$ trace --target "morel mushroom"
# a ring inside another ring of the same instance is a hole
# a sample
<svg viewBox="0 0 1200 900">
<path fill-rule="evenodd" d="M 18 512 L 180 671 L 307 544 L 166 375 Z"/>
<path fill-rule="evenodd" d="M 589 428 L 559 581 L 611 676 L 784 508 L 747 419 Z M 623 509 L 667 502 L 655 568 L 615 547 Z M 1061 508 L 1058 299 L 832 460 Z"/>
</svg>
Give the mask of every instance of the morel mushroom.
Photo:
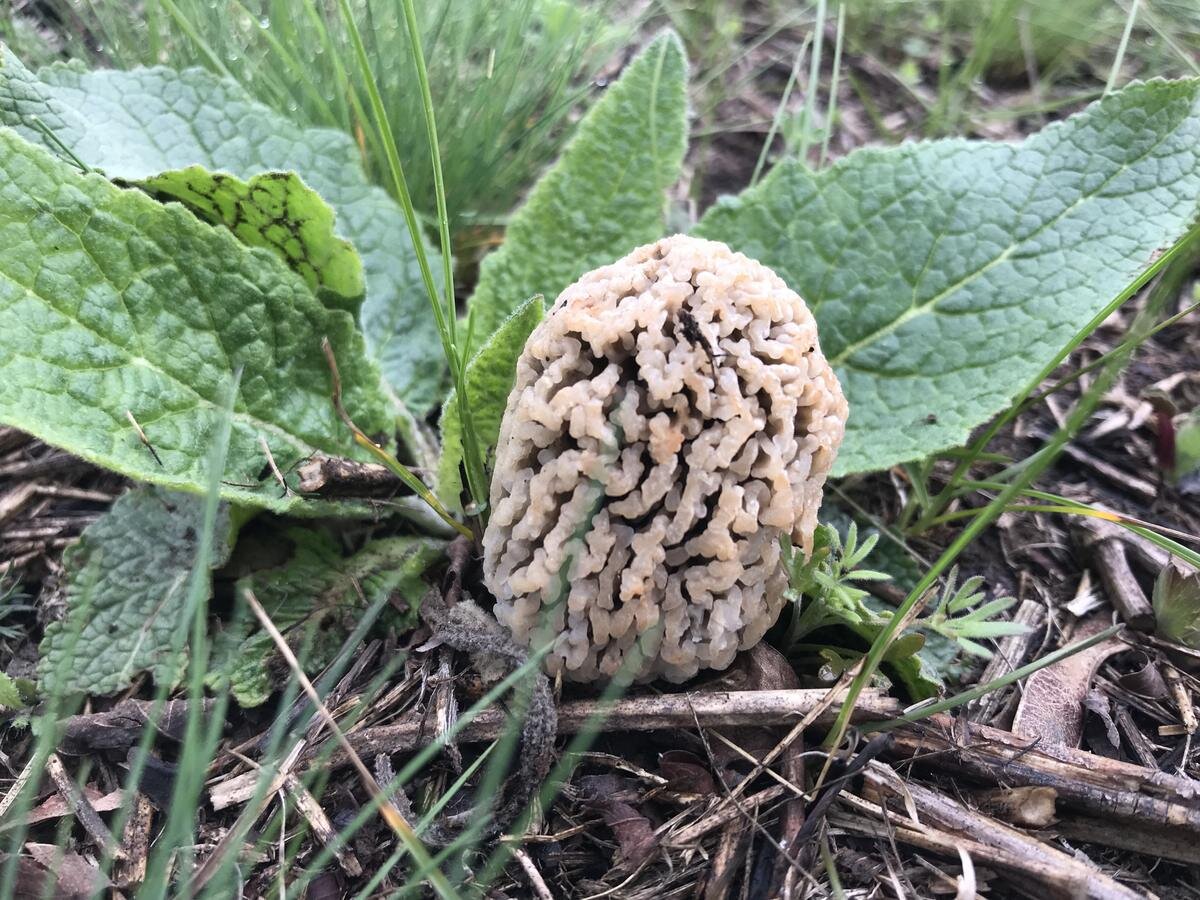
<svg viewBox="0 0 1200 900">
<path fill-rule="evenodd" d="M 501 427 L 490 499 L 491 515 L 484 539 L 484 580 L 497 599 L 496 618 L 529 646 L 553 640 L 546 667 L 576 682 L 610 678 L 625 669 L 632 678 L 684 681 L 703 668 L 725 668 L 740 650 L 756 644 L 782 611 L 786 579 L 780 563 L 782 534 L 809 553 L 824 484 L 843 436 L 847 406 L 836 377 L 818 346 L 816 322 L 801 298 L 767 267 L 716 242 L 677 235 L 640 248 L 620 261 L 590 272 L 564 291 L 524 346 Z"/>
</svg>

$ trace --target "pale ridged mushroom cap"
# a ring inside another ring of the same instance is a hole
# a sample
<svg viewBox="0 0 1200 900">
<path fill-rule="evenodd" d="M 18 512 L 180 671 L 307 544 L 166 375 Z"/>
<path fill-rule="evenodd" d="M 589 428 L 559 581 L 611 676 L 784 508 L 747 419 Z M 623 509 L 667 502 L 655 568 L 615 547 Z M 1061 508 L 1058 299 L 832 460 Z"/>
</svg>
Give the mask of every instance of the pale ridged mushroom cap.
<svg viewBox="0 0 1200 900">
<path fill-rule="evenodd" d="M 614 677 L 642 639 L 630 676 L 684 681 L 703 668 L 725 668 L 739 651 L 757 643 L 781 612 L 786 581 L 780 562 L 781 534 L 809 553 L 825 481 L 843 436 L 848 407 L 834 373 L 820 350 L 815 320 L 802 299 L 768 268 L 720 243 L 678 235 L 638 249 L 614 264 L 592 271 L 564 291 L 524 346 L 501 427 L 490 499 L 491 515 L 484 539 L 484 580 L 497 599 L 495 615 L 520 641 L 532 646 L 554 639 L 546 667 L 575 681 Z"/>
</svg>

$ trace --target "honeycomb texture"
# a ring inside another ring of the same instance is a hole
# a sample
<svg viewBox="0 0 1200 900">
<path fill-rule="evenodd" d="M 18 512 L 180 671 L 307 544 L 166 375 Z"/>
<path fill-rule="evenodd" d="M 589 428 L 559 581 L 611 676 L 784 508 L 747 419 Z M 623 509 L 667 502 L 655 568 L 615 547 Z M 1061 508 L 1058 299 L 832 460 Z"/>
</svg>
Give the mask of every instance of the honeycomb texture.
<svg viewBox="0 0 1200 900">
<path fill-rule="evenodd" d="M 684 681 L 704 668 L 725 668 L 740 650 L 757 643 L 781 612 L 786 580 L 780 565 L 781 534 L 809 552 L 825 481 L 844 433 L 848 405 L 819 346 L 815 321 L 803 301 L 766 267 L 716 242 L 676 235 L 638 249 L 620 261 L 587 274 L 563 292 L 524 346 L 502 424 L 491 491 L 491 517 L 484 538 L 484 580 L 497 599 L 495 615 L 519 640 L 536 647 L 554 639 L 546 667 L 574 681 L 594 681 L 621 675 Z"/>
</svg>

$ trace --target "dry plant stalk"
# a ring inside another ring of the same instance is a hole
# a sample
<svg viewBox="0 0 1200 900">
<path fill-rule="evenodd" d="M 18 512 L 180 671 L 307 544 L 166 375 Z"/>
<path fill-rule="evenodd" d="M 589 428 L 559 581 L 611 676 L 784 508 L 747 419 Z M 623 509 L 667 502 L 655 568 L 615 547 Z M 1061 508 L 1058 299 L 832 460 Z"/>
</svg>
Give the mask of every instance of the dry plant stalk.
<svg viewBox="0 0 1200 900">
<path fill-rule="evenodd" d="M 986 784 L 1001 784 L 1011 787 L 1033 785 L 1054 788 L 1059 805 L 1105 819 L 1123 821 L 1128 825 L 1160 825 L 1200 837 L 1200 783 L 1191 779 L 1121 761 L 978 724 L 970 724 L 964 736 L 955 718 L 942 714 L 894 730 L 893 757 L 912 757 L 917 764 L 933 766 L 941 773 L 965 776 Z"/>
<path fill-rule="evenodd" d="M 773 691 L 722 691 L 630 697 L 606 703 L 590 700 L 565 702 L 558 707 L 557 724 L 559 734 L 571 734 L 594 725 L 599 715 L 603 732 L 647 732 L 674 728 L 693 729 L 698 721 L 702 727 L 766 726 L 785 725 L 801 722 L 830 725 L 839 710 L 829 705 L 827 689 L 798 689 Z M 433 741 L 435 724 L 422 714 L 414 714 L 397 723 L 363 728 L 345 736 L 359 756 L 413 751 Z M 496 740 L 512 725 L 506 710 L 489 707 L 464 724 L 455 739 L 460 745 Z M 210 790 L 210 801 L 216 810 L 247 801 L 254 793 L 257 774 L 250 771 L 218 783 Z M 859 697 L 854 722 L 893 717 L 901 712 L 899 702 L 871 689 Z M 322 767 L 335 768 L 351 764 L 346 751 L 315 746 L 305 751 L 300 762 L 311 764 L 320 757 Z"/>
</svg>

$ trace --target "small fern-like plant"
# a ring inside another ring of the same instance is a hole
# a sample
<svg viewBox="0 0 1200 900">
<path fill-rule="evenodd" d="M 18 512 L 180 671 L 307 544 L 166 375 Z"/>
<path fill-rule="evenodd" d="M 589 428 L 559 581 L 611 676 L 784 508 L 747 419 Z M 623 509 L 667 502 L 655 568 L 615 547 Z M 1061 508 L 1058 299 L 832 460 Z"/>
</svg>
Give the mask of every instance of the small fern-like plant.
<svg viewBox="0 0 1200 900">
<path fill-rule="evenodd" d="M 1016 599 L 1004 594 L 984 603 L 986 595 L 982 589 L 983 577 L 973 575 L 958 585 L 958 570 L 956 566 L 950 571 L 932 614 L 916 619 L 914 627 L 939 634 L 953 641 L 967 653 L 983 658 L 991 658 L 993 652 L 977 641 L 1022 633 L 1027 630 L 1025 625 L 1015 622 L 995 619 L 1016 604 Z"/>
<path fill-rule="evenodd" d="M 892 575 L 864 566 L 878 542 L 878 532 L 860 540 L 856 523 L 850 522 L 844 541 L 837 528 L 821 524 L 814 535 L 813 551 L 807 560 L 786 540 L 783 545 L 783 558 L 795 607 L 784 645 L 790 649 L 796 647 L 806 636 L 828 626 L 844 626 L 864 637 L 890 620 L 891 613 L 868 603 L 869 592 L 858 585 L 868 582 L 891 581 Z M 999 596 L 987 601 L 982 576 L 972 576 L 959 584 L 957 567 L 950 572 L 930 614 L 915 619 L 908 634 L 936 634 L 953 642 L 961 652 L 988 659 L 993 653 L 979 641 L 1024 632 L 1025 625 L 996 619 L 1017 602 L 1011 596 Z M 913 653 L 921 647 L 922 639 L 897 640 Z"/>
<path fill-rule="evenodd" d="M 844 542 L 838 530 L 829 525 L 819 525 L 814 534 L 814 546 L 807 561 L 785 537 L 782 543 L 782 553 L 796 607 L 787 635 L 787 646 L 792 647 L 805 636 L 825 626 L 836 624 L 866 624 L 875 620 L 875 614 L 863 603 L 870 593 L 855 585 L 862 582 L 891 580 L 887 573 L 859 567 L 877 544 L 879 534 L 870 534 L 860 545 L 856 523 L 851 522 Z"/>
</svg>

